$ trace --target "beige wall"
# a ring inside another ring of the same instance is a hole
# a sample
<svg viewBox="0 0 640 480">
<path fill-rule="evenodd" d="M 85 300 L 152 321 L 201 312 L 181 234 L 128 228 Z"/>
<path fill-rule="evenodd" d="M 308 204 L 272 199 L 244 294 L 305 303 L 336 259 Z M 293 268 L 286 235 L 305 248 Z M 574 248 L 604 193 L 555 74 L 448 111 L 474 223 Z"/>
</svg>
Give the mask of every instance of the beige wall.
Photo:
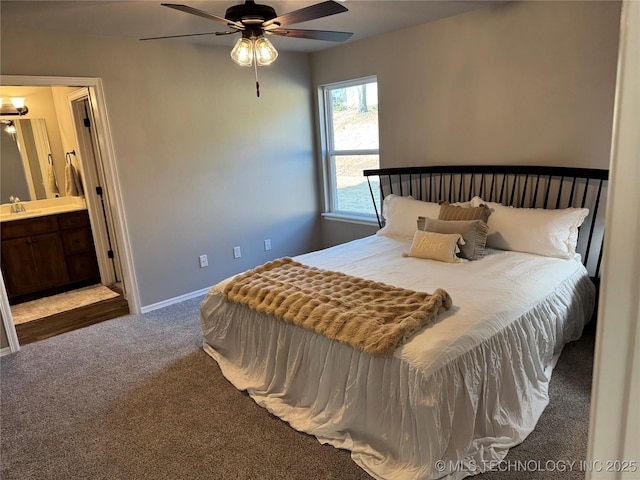
<svg viewBox="0 0 640 480">
<path fill-rule="evenodd" d="M 76 87 L 52 87 L 51 92 L 56 111 L 56 121 L 57 134 L 59 138 L 62 152 L 62 157 L 60 162 L 56 162 L 56 166 L 59 163 L 66 164 L 66 152 L 79 151 L 73 128 L 73 121 L 69 106 L 68 96 L 79 89 Z M 66 195 L 63 179 L 65 178 L 63 167 L 59 183 L 61 195 Z M 78 163 L 74 163 L 75 167 L 82 167 Z M 77 159 L 72 157 L 72 162 Z"/>
<path fill-rule="evenodd" d="M 377 74 L 379 86 L 380 163 L 383 167 L 440 164 L 532 164 L 608 168 L 614 98 L 620 7 L 618 2 L 533 2 L 508 3 L 467 13 L 410 29 L 344 45 L 312 55 L 313 83 L 317 85 Z M 348 224 L 324 221 L 325 238 L 334 238 L 336 229 L 349 231 Z"/>
<path fill-rule="evenodd" d="M 260 68 L 262 97 L 255 97 L 253 71 L 236 66 L 230 61 L 228 49 L 188 45 L 179 41 L 140 42 L 136 40 L 4 29 L 1 33 L 1 71 L 7 75 L 102 77 L 135 268 L 142 307 L 206 288 L 225 277 L 278 256 L 298 254 L 319 247 L 318 214 L 313 138 L 309 56 L 282 52 L 273 68 Z M 201 270 L 198 265 L 198 255 L 207 253 L 210 266 Z M 233 260 L 232 248 L 242 246 L 243 258 Z M 262 240 L 271 238 L 273 249 L 265 253 Z"/>
</svg>

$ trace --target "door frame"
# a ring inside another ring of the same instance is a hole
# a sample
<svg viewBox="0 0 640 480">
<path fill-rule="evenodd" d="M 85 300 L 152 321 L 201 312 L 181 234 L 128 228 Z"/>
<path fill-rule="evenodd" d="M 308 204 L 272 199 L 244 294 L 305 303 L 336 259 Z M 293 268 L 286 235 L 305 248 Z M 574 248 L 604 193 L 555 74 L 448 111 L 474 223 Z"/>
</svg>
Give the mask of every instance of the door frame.
<svg viewBox="0 0 640 480">
<path fill-rule="evenodd" d="M 110 197 L 100 157 L 100 146 L 95 129 L 95 121 L 91 104 L 91 92 L 89 88 L 83 87 L 66 95 L 74 127 L 74 134 L 78 151 L 76 155 L 82 170 L 82 176 L 85 187 L 85 197 L 90 217 L 101 281 L 102 285 L 110 285 L 116 282 L 117 278 L 122 278 L 119 250 L 115 239 L 111 239 L 109 234 L 114 228 L 109 199 Z M 92 129 L 89 133 L 83 123 L 85 99 L 88 103 L 90 125 Z M 102 186 L 105 208 L 103 213 L 101 198 L 95 193 L 98 186 Z M 108 251 L 112 252 L 113 258 L 109 256 Z M 82 113 L 78 110 L 82 106 Z"/>
<path fill-rule="evenodd" d="M 41 86 L 46 87 L 57 86 L 88 87 L 90 92 L 91 104 L 95 121 L 95 129 L 99 142 L 100 156 L 110 200 L 109 204 L 114 223 L 114 233 L 119 250 L 122 270 L 123 282 L 126 289 L 130 313 L 137 314 L 141 312 L 139 293 L 132 256 L 129 236 L 126 224 L 121 190 L 108 118 L 102 79 L 94 77 L 67 77 L 43 76 L 0 75 L 0 85 Z M 9 305 L 8 298 L 4 281 L 0 273 L 0 310 L 11 353 L 19 350 L 19 344 Z"/>
</svg>

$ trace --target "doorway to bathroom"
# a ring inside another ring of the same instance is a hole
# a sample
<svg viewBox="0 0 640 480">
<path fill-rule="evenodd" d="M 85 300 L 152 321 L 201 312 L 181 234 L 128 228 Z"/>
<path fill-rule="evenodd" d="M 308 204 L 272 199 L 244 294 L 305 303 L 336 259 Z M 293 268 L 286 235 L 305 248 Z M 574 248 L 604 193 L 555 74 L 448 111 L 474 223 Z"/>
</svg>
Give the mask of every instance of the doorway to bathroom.
<svg viewBox="0 0 640 480">
<path fill-rule="evenodd" d="M 129 313 L 139 313 L 139 304 L 121 203 L 119 187 L 101 83 L 100 79 L 89 78 L 31 77 L 2 76 L 2 87 L 11 86 L 54 88 L 64 91 L 64 101 L 57 95 L 57 110 L 66 112 L 69 121 L 65 123 L 63 118 L 59 126 L 61 147 L 56 155 L 64 157 L 64 165 L 58 175 L 59 183 L 65 183 L 68 164 L 73 165 L 79 172 L 83 191 L 81 197 L 85 205 L 94 246 L 93 253 L 99 272 L 99 283 L 92 285 L 96 281 L 74 284 L 74 290 L 63 292 L 50 291 L 46 298 L 34 300 L 40 304 L 57 302 L 62 305 L 52 309 L 45 305 L 34 305 L 33 312 L 41 311 L 43 316 L 37 314 L 26 322 L 22 321 L 14 322 L 12 311 L 18 307 L 10 304 L 6 287 L 7 283 L 6 272 L 2 272 L 0 295 L 3 324 L 11 351 L 16 351 L 21 343 L 27 343 Z M 73 241 L 79 238 L 79 225 L 72 225 L 75 229 Z M 59 220 L 61 235 L 67 234 Z M 21 311 L 26 306 L 23 301 Z"/>
</svg>

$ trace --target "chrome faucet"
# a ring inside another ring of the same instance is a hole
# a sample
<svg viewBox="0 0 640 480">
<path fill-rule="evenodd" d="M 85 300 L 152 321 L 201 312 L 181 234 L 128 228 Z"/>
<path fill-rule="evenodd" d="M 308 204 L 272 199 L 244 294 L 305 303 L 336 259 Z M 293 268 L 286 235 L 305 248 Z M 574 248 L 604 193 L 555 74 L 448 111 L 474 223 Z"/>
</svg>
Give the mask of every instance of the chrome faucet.
<svg viewBox="0 0 640 480">
<path fill-rule="evenodd" d="M 24 206 L 18 197 L 10 196 L 11 208 L 11 214 L 26 213 L 26 210 Z"/>
</svg>

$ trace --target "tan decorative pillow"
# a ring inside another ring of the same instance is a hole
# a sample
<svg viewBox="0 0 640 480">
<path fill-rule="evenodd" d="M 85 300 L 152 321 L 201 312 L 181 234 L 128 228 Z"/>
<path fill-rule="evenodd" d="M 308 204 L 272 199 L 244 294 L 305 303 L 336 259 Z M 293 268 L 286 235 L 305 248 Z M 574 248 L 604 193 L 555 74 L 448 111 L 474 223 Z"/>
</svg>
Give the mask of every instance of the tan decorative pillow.
<svg viewBox="0 0 640 480">
<path fill-rule="evenodd" d="M 480 220 L 455 221 L 441 220 L 436 220 L 425 217 L 418 217 L 417 226 L 418 230 L 426 231 L 445 234 L 461 234 L 465 243 L 460 246 L 459 257 L 472 260 L 481 258 L 485 256 L 485 250 L 488 233 L 488 226 L 484 221 Z"/>
<path fill-rule="evenodd" d="M 419 230 L 415 232 L 412 244 L 409 252 L 407 256 L 427 259 L 431 259 L 451 263 L 456 263 L 464 261 L 456 255 L 459 251 L 458 243 L 465 244 L 462 235 L 458 234 L 444 234 L 429 232 L 425 232 Z"/>
<path fill-rule="evenodd" d="M 440 220 L 454 220 L 458 221 L 469 220 L 483 220 L 486 224 L 491 213 L 491 209 L 487 205 L 482 204 L 477 207 L 463 207 L 452 205 L 447 202 L 443 202 L 440 206 L 440 210 L 438 218 Z"/>
</svg>

